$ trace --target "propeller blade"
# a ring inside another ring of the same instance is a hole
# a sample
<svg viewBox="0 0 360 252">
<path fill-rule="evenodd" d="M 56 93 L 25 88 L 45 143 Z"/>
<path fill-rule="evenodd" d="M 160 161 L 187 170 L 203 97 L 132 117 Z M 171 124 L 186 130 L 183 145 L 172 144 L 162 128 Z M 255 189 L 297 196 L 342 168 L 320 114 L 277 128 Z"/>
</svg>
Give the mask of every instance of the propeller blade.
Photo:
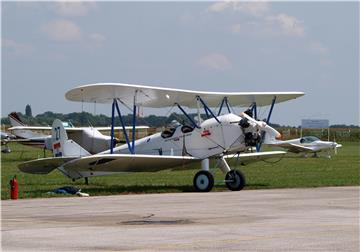
<svg viewBox="0 0 360 252">
<path fill-rule="evenodd" d="M 256 124 L 263 132 L 263 138 L 261 142 L 266 138 L 279 140 L 281 139 L 281 135 L 277 130 L 270 126 L 265 122 L 256 120 L 245 113 L 241 113 L 241 115 L 240 116 L 247 119 L 247 120 L 252 122 Z M 270 143 L 272 141 L 271 139 Z M 266 142 L 268 142 L 267 140 Z"/>
<path fill-rule="evenodd" d="M 259 127 L 263 129 L 267 126 L 266 122 L 260 121 L 258 121 L 251 117 L 245 113 L 241 113 L 241 117 L 243 117 L 254 123 L 259 126 Z"/>
</svg>

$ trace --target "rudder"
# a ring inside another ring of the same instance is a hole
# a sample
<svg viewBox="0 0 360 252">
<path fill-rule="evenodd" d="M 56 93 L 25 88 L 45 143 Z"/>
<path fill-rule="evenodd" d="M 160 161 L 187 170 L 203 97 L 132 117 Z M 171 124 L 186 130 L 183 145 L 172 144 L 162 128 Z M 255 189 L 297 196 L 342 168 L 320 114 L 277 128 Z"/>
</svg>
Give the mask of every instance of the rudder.
<svg viewBox="0 0 360 252">
<path fill-rule="evenodd" d="M 52 126 L 52 145 L 53 155 L 56 157 L 75 157 L 86 156 L 91 155 L 87 151 L 74 141 L 68 138 L 66 131 L 61 120 L 57 119 L 55 119 Z"/>
<path fill-rule="evenodd" d="M 10 122 L 10 123 L 12 127 L 19 126 L 25 126 L 25 125 L 20 118 L 16 112 L 13 112 L 8 115 Z"/>
</svg>

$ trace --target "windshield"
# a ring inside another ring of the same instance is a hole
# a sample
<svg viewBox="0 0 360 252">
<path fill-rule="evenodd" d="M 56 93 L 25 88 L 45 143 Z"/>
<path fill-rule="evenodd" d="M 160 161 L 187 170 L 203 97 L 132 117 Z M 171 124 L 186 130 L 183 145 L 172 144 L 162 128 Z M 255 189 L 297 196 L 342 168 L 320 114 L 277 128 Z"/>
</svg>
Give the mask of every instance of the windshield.
<svg viewBox="0 0 360 252">
<path fill-rule="evenodd" d="M 72 123 L 70 122 L 62 122 L 62 123 L 65 129 L 66 128 L 73 128 L 74 127 Z"/>
<path fill-rule="evenodd" d="M 162 130 L 161 137 L 164 138 L 168 138 L 174 135 L 175 132 L 177 127 L 173 127 L 169 128 L 166 128 L 163 132 Z"/>
<path fill-rule="evenodd" d="M 300 142 L 303 143 L 309 143 L 320 140 L 316 137 L 312 136 L 306 136 L 302 138 L 301 138 Z"/>
</svg>

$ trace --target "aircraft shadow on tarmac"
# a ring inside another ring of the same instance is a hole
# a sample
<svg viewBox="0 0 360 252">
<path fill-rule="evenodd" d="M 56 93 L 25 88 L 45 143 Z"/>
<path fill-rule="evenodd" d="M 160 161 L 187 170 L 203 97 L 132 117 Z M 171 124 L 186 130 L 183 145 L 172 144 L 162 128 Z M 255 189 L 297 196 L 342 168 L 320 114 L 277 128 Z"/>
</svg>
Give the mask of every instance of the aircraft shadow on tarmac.
<svg viewBox="0 0 360 252">
<path fill-rule="evenodd" d="M 81 188 L 83 192 L 87 193 L 91 195 L 111 195 L 133 193 L 163 193 L 167 192 L 171 193 L 176 192 L 196 192 L 195 188 L 191 185 L 135 185 L 129 186 L 117 185 L 105 186 L 97 184 L 91 185 L 91 183 L 88 185 L 76 185 L 75 188 Z M 264 188 L 268 188 L 269 184 L 254 183 L 254 184 L 250 183 L 246 186 L 249 188 L 255 188 L 259 189 Z M 214 191 L 228 191 L 225 185 L 214 185 Z M 38 193 L 45 194 L 49 192 L 49 190 L 39 190 Z"/>
</svg>

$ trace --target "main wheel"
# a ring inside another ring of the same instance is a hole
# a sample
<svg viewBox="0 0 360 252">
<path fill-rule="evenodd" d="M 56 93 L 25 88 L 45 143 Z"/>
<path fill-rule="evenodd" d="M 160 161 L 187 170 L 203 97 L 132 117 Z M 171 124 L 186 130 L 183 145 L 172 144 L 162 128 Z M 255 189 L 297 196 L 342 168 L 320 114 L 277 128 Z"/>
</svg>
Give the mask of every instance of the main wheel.
<svg viewBox="0 0 360 252">
<path fill-rule="evenodd" d="M 198 172 L 197 172 L 193 180 L 193 184 L 197 192 L 208 192 L 212 189 L 214 184 L 214 180 L 213 175 L 208 171 L 202 170 Z"/>
<path fill-rule="evenodd" d="M 234 191 L 239 191 L 243 189 L 245 185 L 245 177 L 240 171 L 236 170 L 232 170 L 228 172 L 225 177 L 225 183 L 229 190 Z"/>
</svg>

